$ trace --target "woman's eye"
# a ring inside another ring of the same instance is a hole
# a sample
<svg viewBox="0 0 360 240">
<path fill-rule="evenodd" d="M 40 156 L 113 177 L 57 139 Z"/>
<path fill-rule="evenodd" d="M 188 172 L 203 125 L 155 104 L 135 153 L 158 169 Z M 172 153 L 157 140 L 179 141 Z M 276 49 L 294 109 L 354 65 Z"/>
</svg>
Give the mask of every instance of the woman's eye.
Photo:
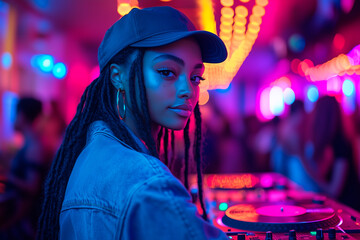
<svg viewBox="0 0 360 240">
<path fill-rule="evenodd" d="M 200 76 L 193 76 L 191 79 L 195 85 L 199 85 L 201 81 L 202 81 L 206 79 Z"/>
<path fill-rule="evenodd" d="M 169 70 L 157 70 L 158 73 L 164 77 L 170 78 L 168 77 L 174 77 L 175 75 L 173 71 Z"/>
</svg>

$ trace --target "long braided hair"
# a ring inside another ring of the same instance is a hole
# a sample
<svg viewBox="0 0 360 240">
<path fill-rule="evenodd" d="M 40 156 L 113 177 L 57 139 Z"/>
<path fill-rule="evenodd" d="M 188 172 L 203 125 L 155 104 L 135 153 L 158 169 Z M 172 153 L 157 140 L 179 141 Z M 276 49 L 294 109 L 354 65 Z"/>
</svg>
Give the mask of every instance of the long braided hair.
<svg viewBox="0 0 360 240">
<path fill-rule="evenodd" d="M 125 142 L 137 151 L 142 152 L 141 148 L 135 141 L 128 130 L 121 124 L 114 105 L 116 96 L 116 89 L 112 84 L 110 78 L 110 70 L 109 65 L 112 63 L 123 64 L 128 63 L 131 55 L 136 55 L 131 65 L 129 74 L 130 78 L 129 85 L 130 103 L 133 108 L 136 125 L 139 129 L 140 137 L 143 140 L 152 156 L 159 158 L 159 155 L 155 141 L 151 135 L 150 118 L 142 70 L 144 49 L 134 48 L 128 47 L 117 54 L 102 71 L 99 77 L 92 82 L 85 90 L 80 100 L 75 116 L 68 126 L 62 143 L 54 159 L 44 187 L 44 196 L 41 216 L 39 217 L 38 235 L 38 239 L 58 239 L 59 231 L 59 216 L 65 194 L 67 183 L 76 160 L 86 144 L 86 137 L 88 128 L 91 123 L 98 120 L 105 121 L 117 138 Z M 200 163 L 200 156 L 196 153 L 200 153 L 201 130 L 197 130 L 202 127 L 197 124 L 196 127 L 195 145 L 198 150 L 194 150 L 198 168 L 198 179 L 201 178 Z M 194 113 L 196 119 L 200 119 L 200 112 L 197 105 Z M 201 181 L 198 181 L 199 187 L 199 194 L 202 195 Z M 137 103 L 136 96 L 140 96 L 141 105 Z M 205 217 L 206 213 L 203 202 L 201 203 L 203 211 Z M 168 137 L 166 137 L 166 149 L 168 144 Z M 172 137 L 172 148 L 174 146 Z M 187 173 L 184 178 L 187 179 Z"/>
</svg>

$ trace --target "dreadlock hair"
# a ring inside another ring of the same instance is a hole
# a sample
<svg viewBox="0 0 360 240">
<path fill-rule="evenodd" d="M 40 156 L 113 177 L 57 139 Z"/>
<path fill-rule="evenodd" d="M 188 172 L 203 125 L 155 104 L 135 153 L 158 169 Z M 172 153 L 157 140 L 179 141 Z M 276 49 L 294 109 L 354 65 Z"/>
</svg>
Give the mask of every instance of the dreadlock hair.
<svg viewBox="0 0 360 240">
<path fill-rule="evenodd" d="M 185 160 L 184 175 L 184 184 L 185 188 L 189 190 L 188 176 L 189 168 L 189 158 L 190 140 L 189 133 L 190 119 L 189 119 L 183 131 L 184 139 L 185 151 L 184 162 Z"/>
<path fill-rule="evenodd" d="M 164 130 L 164 142 L 163 140 L 164 147 L 163 145 L 164 149 L 164 161 L 165 165 L 169 166 L 168 150 L 169 133 L 169 131 L 166 127 Z"/>
<path fill-rule="evenodd" d="M 196 129 L 195 130 L 195 138 L 193 152 L 194 150 L 194 158 L 196 162 L 197 168 L 197 172 L 198 194 L 199 200 L 201 207 L 203 211 L 203 215 L 202 216 L 204 220 L 208 220 L 207 214 L 203 198 L 203 190 L 202 177 L 202 173 L 201 162 L 202 164 L 201 157 L 201 139 L 202 135 L 201 128 L 201 116 L 199 104 L 197 103 L 194 110 L 195 122 Z"/>
<path fill-rule="evenodd" d="M 173 129 L 171 132 L 171 145 L 172 159 L 171 158 L 172 163 L 173 163 L 175 155 L 174 152 L 175 154 L 175 132 Z"/>
<path fill-rule="evenodd" d="M 160 129 L 158 133 L 157 140 L 157 148 L 158 152 L 160 152 L 161 142 L 162 137 L 163 133 L 163 127 L 160 127 Z"/>
<path fill-rule="evenodd" d="M 44 187 L 44 195 L 42 211 L 39 221 L 38 232 L 38 239 L 58 239 L 59 227 L 59 216 L 66 189 L 67 183 L 76 160 L 86 144 L 86 136 L 89 125 L 93 122 L 99 120 L 105 121 L 117 137 L 125 142 L 138 152 L 142 151 L 129 132 L 120 122 L 114 106 L 116 94 L 116 90 L 113 86 L 110 79 L 110 72 L 109 65 L 102 70 L 99 77 L 92 82 L 85 90 L 82 96 L 75 115 L 73 119 L 67 128 L 63 141 L 54 159 Z M 131 80 L 129 85 L 130 97 L 132 106 L 137 110 L 135 115 L 136 125 L 140 128 L 141 137 L 147 146 L 151 155 L 158 157 L 154 140 L 151 135 L 150 120 L 142 72 L 142 62 L 144 50 L 132 48 L 126 48 L 120 52 L 112 59 L 111 63 L 123 64 L 127 62 L 129 56 L 138 53 L 131 66 L 130 71 Z M 141 111 L 137 103 L 136 96 L 141 96 Z M 140 112 L 145 113 L 140 116 Z M 134 89 L 136 85 L 138 89 Z"/>
</svg>

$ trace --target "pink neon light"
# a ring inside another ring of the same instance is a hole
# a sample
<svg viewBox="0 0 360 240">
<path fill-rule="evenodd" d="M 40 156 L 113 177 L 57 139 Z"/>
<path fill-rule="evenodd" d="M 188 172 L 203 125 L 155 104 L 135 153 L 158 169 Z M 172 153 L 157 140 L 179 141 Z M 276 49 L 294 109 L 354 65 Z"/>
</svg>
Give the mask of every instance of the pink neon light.
<svg viewBox="0 0 360 240">
<path fill-rule="evenodd" d="M 271 113 L 270 108 L 270 100 L 269 102 L 270 96 L 270 92 L 271 88 L 269 87 L 267 88 L 266 88 L 261 92 L 260 99 L 260 117 L 266 120 L 271 119 L 272 119 L 274 115 Z"/>
<path fill-rule="evenodd" d="M 339 93 L 341 89 L 341 79 L 339 77 L 335 76 L 336 77 L 333 77 L 327 80 L 327 91 L 329 95 L 333 95 Z"/>
</svg>

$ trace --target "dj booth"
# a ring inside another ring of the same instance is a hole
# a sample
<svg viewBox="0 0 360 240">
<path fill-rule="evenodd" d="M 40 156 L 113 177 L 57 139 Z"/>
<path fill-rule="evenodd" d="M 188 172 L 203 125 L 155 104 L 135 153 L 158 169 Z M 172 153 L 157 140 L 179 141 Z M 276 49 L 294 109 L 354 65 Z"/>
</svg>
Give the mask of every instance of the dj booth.
<svg viewBox="0 0 360 240">
<path fill-rule="evenodd" d="M 216 226 L 225 232 L 229 239 L 250 240 L 274 240 L 339 239 L 360 239 L 360 213 L 351 208 L 324 196 L 311 192 L 307 192 L 281 174 L 273 173 L 260 173 L 258 174 L 217 174 L 204 176 L 204 197 L 210 220 Z M 193 199 L 196 195 L 196 178 L 192 177 L 190 181 L 192 187 Z M 200 206 L 197 202 L 199 211 L 201 212 Z"/>
</svg>

